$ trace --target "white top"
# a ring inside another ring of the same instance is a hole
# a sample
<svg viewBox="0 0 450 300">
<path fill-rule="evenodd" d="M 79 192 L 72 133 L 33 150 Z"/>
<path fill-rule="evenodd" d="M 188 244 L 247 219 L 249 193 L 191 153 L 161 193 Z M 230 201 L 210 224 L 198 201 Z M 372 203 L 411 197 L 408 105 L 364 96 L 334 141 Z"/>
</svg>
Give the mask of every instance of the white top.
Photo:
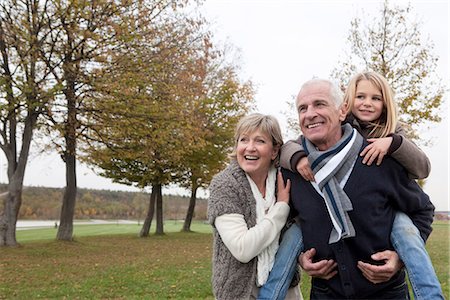
<svg viewBox="0 0 450 300">
<path fill-rule="evenodd" d="M 251 228 L 248 227 L 243 215 L 239 214 L 225 214 L 220 216 L 215 219 L 215 226 L 225 245 L 236 259 L 245 264 L 255 257 L 278 237 L 281 230 L 285 224 L 290 210 L 289 204 L 282 202 L 276 202 L 272 210 L 265 215 L 260 223 Z"/>
</svg>

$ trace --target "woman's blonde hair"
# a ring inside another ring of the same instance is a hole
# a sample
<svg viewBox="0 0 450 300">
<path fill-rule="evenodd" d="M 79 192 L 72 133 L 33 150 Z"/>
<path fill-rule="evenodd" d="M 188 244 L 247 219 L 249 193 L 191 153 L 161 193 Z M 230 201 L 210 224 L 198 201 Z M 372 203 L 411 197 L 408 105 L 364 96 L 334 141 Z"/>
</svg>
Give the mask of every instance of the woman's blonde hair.
<svg viewBox="0 0 450 300">
<path fill-rule="evenodd" d="M 397 109 L 394 97 L 394 93 L 391 88 L 385 77 L 384 77 L 378 73 L 370 71 L 371 72 L 365 72 L 359 73 L 352 77 L 346 91 L 344 98 L 347 108 L 347 115 L 351 113 L 354 104 L 356 93 L 358 83 L 362 80 L 368 80 L 381 91 L 383 103 L 383 108 L 382 113 L 378 119 L 369 123 L 374 127 L 369 133 L 368 137 L 377 138 L 386 137 L 389 133 L 394 133 L 398 122 Z"/>
<path fill-rule="evenodd" d="M 263 133 L 271 137 L 273 146 L 277 146 L 281 147 L 283 143 L 282 135 L 280 127 L 278 122 L 276 118 L 270 115 L 265 115 L 258 113 L 254 113 L 248 115 L 241 118 L 236 127 L 234 137 L 235 142 L 232 153 L 228 156 L 233 159 L 236 159 L 237 154 L 236 151 L 238 143 L 239 138 L 242 134 L 247 133 L 251 133 L 257 130 L 259 130 Z"/>
</svg>

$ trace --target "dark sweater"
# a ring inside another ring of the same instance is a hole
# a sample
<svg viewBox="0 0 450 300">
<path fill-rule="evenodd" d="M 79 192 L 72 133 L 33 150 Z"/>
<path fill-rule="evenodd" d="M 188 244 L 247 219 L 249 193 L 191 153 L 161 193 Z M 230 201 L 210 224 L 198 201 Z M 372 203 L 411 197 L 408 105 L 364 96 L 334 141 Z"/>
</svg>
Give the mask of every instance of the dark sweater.
<svg viewBox="0 0 450 300">
<path fill-rule="evenodd" d="M 313 285 L 329 287 L 344 298 L 360 298 L 365 297 L 388 290 L 405 281 L 404 271 L 399 272 L 388 282 L 376 285 L 369 282 L 357 267 L 357 261 L 373 262 L 370 257 L 374 253 L 386 250 L 394 250 L 390 240 L 390 235 L 396 209 L 408 214 L 421 233 L 422 238 L 426 240 L 431 232 L 431 224 L 433 220 L 434 208 L 428 197 L 417 184 L 414 180 L 409 179 L 405 170 L 400 164 L 390 157 L 386 157 L 380 166 L 373 165 L 369 166 L 362 164 L 362 158 L 358 157 L 353 170 L 344 188 L 353 205 L 353 210 L 349 214 L 356 231 L 356 237 L 344 239 L 330 245 L 328 241 L 332 226 L 323 198 L 316 191 L 310 182 L 304 180 L 299 174 L 295 174 L 287 170 L 283 170 L 285 180 L 291 178 L 291 204 L 298 215 L 304 238 L 305 251 L 314 247 L 317 251 L 315 261 L 326 259 L 334 259 L 338 264 L 338 274 L 329 280 L 313 279 Z"/>
</svg>

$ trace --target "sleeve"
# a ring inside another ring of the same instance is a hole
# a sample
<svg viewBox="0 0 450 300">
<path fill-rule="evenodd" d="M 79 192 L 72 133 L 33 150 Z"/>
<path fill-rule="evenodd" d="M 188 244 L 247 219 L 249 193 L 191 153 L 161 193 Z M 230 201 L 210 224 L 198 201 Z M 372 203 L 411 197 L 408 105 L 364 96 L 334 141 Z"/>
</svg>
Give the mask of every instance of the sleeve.
<svg viewBox="0 0 450 300">
<path fill-rule="evenodd" d="M 215 226 L 222 240 L 234 257 L 242 263 L 246 263 L 255 257 L 264 249 L 269 245 L 277 238 L 286 221 L 289 211 L 289 205 L 283 202 L 277 202 L 269 213 L 258 224 L 251 228 L 248 228 L 243 215 L 237 214 L 224 214 L 215 218 Z"/>
<path fill-rule="evenodd" d="M 393 180 L 389 180 L 390 188 L 393 194 L 393 198 L 398 209 L 408 215 L 418 229 L 425 242 L 431 233 L 432 229 L 431 225 L 433 221 L 435 207 L 431 202 L 428 196 L 413 179 L 407 177 L 404 169 L 394 162 L 392 162 L 392 165 L 396 164 L 396 166 L 388 166 L 389 172 L 390 172 Z"/>
<path fill-rule="evenodd" d="M 401 164 L 407 171 L 410 178 L 415 179 L 422 179 L 426 178 L 429 174 L 431 170 L 431 165 L 428 157 L 419 147 L 406 137 L 406 132 L 401 126 L 397 126 L 395 134 L 401 136 L 401 142 L 399 146 L 396 150 L 392 152 L 391 156 Z"/>
<path fill-rule="evenodd" d="M 296 140 L 290 140 L 283 144 L 281 148 L 280 159 L 280 166 L 293 172 L 296 172 L 296 166 L 298 162 L 302 157 L 306 156 L 302 145 L 300 141 L 300 137 Z"/>
<path fill-rule="evenodd" d="M 208 214 L 208 222 L 214 227 L 216 217 L 225 214 L 239 214 L 244 215 L 245 211 L 242 211 L 242 205 L 238 205 L 239 201 L 242 197 L 236 189 L 237 188 L 233 188 L 233 184 L 229 183 L 235 181 L 232 177 L 222 173 L 213 178 L 209 187 L 210 195 L 208 201 L 207 216 Z"/>
</svg>

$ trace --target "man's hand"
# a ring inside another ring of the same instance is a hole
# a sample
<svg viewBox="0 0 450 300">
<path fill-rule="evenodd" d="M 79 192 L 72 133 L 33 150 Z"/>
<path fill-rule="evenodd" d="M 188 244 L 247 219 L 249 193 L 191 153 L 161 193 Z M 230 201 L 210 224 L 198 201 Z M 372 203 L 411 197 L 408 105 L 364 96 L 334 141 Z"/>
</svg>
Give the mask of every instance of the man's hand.
<svg viewBox="0 0 450 300">
<path fill-rule="evenodd" d="M 298 162 L 296 166 L 296 168 L 298 172 L 305 180 L 310 181 L 315 181 L 313 172 L 309 164 L 309 162 L 306 156 L 303 156 Z"/>
<path fill-rule="evenodd" d="M 360 154 L 361 157 L 364 156 L 362 163 L 370 166 L 376 159 L 376 165 L 380 165 L 384 157 L 387 153 L 392 143 L 393 139 L 392 137 L 387 137 L 383 138 L 372 138 L 367 140 L 370 144 L 366 146 Z"/>
<path fill-rule="evenodd" d="M 389 280 L 403 267 L 403 263 L 400 259 L 398 255 L 395 251 L 387 250 L 375 253 L 370 257 L 374 260 L 384 262 L 384 265 L 374 265 L 360 261 L 358 261 L 357 266 L 362 272 L 365 277 L 371 282 L 375 284 L 385 282 Z"/>
<path fill-rule="evenodd" d="M 283 177 L 280 170 L 278 170 L 277 173 L 277 201 L 289 203 L 290 191 L 291 183 L 289 179 L 287 181 L 285 186 L 284 182 Z"/>
<path fill-rule="evenodd" d="M 322 260 L 313 264 L 312 257 L 316 254 L 316 250 L 313 248 L 307 251 L 300 254 L 298 261 L 301 266 L 306 273 L 311 276 L 328 280 L 337 274 L 336 268 L 337 264 L 334 260 Z"/>
</svg>

